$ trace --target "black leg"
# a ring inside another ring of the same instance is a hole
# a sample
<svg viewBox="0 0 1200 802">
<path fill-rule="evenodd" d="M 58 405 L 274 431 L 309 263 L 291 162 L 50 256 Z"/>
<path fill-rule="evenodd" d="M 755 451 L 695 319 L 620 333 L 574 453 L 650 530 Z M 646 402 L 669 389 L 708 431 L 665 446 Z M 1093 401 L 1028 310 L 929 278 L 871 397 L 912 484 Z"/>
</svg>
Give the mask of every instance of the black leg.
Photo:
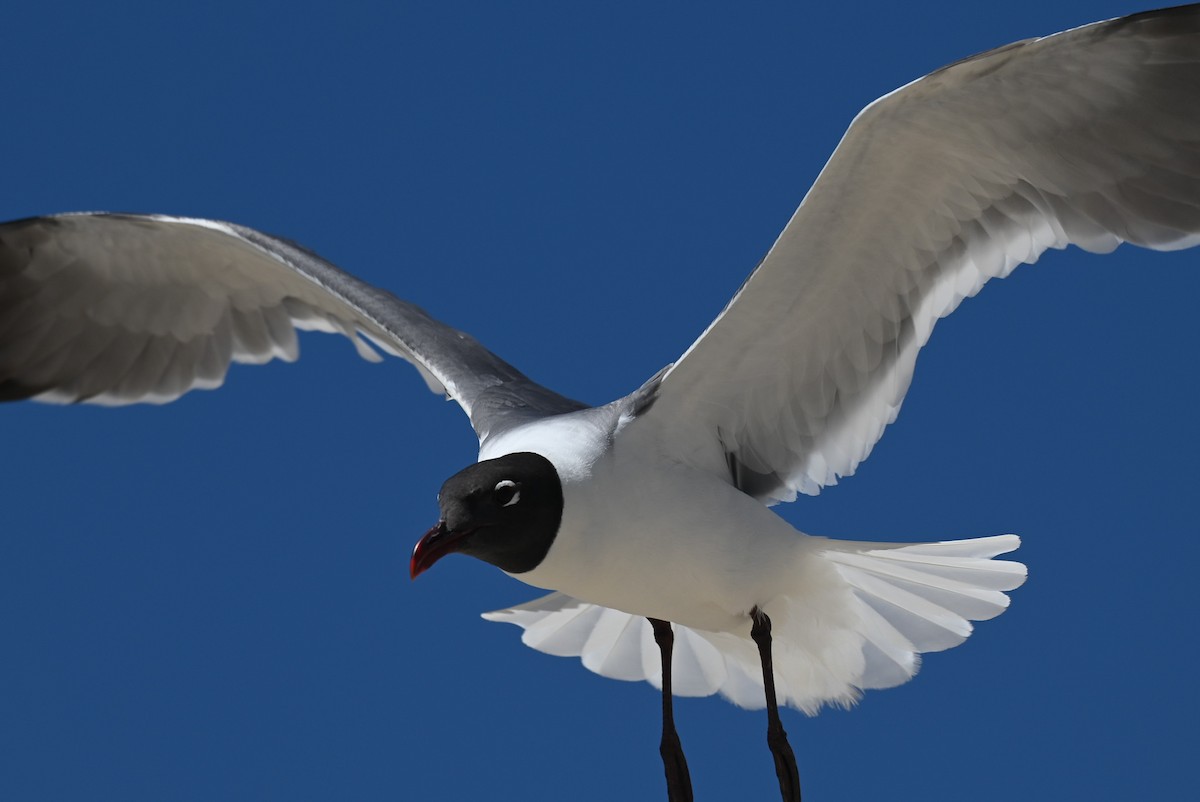
<svg viewBox="0 0 1200 802">
<path fill-rule="evenodd" d="M 751 636 L 758 647 L 762 665 L 769 722 L 767 740 L 773 756 L 783 802 L 801 802 L 801 793 L 797 767 L 793 751 L 789 744 L 779 716 L 774 679 L 771 646 L 771 622 L 767 615 L 756 607 L 751 611 L 752 623 Z"/>
<path fill-rule="evenodd" d="M 667 784 L 669 802 L 692 802 L 693 798 L 690 776 L 679 738 L 675 728 L 673 713 L 671 674 L 673 641 L 673 633 L 670 623 L 659 619 L 647 618 L 652 626 L 655 639 L 660 649 L 662 664 L 662 688 L 663 728 L 660 752 L 663 760 Z"/>
</svg>

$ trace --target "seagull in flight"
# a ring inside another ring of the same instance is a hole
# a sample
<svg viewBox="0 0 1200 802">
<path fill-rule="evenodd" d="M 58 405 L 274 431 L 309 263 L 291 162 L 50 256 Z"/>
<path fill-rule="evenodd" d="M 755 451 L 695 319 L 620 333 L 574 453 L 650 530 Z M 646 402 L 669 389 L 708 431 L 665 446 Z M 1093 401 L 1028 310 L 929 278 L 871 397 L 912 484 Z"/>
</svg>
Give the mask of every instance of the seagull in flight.
<svg viewBox="0 0 1200 802">
<path fill-rule="evenodd" d="M 585 667 L 609 678 L 647 681 L 662 689 L 663 727 L 660 749 L 671 802 L 692 799 L 691 779 L 673 719 L 672 696 L 721 695 L 740 706 L 767 709 L 769 745 L 784 802 L 801 799 L 799 772 L 778 712 L 781 704 L 812 713 L 825 704 L 850 705 L 867 689 L 893 687 L 915 676 L 921 655 L 963 643 L 975 622 L 997 616 L 1025 577 L 1024 565 L 996 558 L 1018 547 L 1016 535 L 906 544 L 828 539 L 799 532 L 769 508 L 851 476 L 899 412 L 918 357 L 936 322 L 993 279 L 1068 244 L 1103 254 L 1126 242 L 1158 250 L 1186 249 L 1200 240 L 1200 5 L 1142 13 L 1012 44 L 956 62 L 884 96 L 861 111 L 785 229 L 728 305 L 682 356 L 629 393 L 598 407 L 572 400 L 536 383 L 472 338 L 383 290 L 370 286 L 295 243 L 233 223 L 160 215 L 73 213 L 0 223 L 0 399 L 114 405 L 170 402 L 192 389 L 219 387 L 232 364 L 296 359 L 299 329 L 341 333 L 370 361 L 386 353 L 413 363 L 430 388 L 460 404 L 479 438 L 478 459 L 441 485 L 438 522 L 415 544 L 409 570 L 414 579 L 453 552 L 472 556 L 550 594 L 484 617 L 520 626 L 524 643 L 546 653 L 580 658 Z"/>
</svg>

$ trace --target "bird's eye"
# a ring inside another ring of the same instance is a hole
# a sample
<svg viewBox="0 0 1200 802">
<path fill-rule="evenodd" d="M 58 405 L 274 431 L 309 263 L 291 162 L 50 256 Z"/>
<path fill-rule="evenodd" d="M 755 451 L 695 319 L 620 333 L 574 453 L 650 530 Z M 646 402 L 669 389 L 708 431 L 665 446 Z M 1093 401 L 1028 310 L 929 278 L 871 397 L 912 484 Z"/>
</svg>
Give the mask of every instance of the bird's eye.
<svg viewBox="0 0 1200 802">
<path fill-rule="evenodd" d="M 520 493 L 518 484 L 511 480 L 502 480 L 494 487 L 494 497 L 496 501 L 500 506 L 505 507 L 516 504 L 520 498 Z"/>
</svg>

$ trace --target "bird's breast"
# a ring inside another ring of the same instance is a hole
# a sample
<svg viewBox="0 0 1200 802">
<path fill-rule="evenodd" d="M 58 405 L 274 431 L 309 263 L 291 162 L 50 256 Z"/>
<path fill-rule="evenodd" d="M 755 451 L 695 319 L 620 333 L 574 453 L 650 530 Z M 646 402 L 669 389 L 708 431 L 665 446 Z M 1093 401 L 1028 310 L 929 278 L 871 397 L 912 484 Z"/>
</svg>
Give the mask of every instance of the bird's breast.
<svg viewBox="0 0 1200 802">
<path fill-rule="evenodd" d="M 798 542 L 805 537 L 757 501 L 713 475 L 669 460 L 617 448 L 608 450 L 581 480 L 563 482 L 564 506 L 561 527 L 545 559 L 534 570 L 514 576 L 530 584 L 566 593 L 582 600 L 639 615 L 660 618 L 704 630 L 727 631 L 743 629 L 748 610 L 784 592 L 795 561 L 799 559 Z"/>
</svg>

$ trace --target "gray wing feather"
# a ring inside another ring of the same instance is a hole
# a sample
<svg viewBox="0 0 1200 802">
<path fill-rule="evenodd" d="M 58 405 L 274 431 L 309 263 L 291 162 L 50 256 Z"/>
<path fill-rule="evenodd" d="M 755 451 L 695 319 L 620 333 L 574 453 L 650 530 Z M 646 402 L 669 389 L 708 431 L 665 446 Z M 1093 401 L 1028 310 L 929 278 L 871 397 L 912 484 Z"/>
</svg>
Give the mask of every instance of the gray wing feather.
<svg viewBox="0 0 1200 802">
<path fill-rule="evenodd" d="M 585 407 L 536 384 L 466 334 L 441 323 L 416 306 L 358 280 L 299 245 L 232 223 L 171 217 L 89 213 L 33 218 L 0 224 L 0 400 L 31 398 L 44 401 L 113 404 L 170 402 L 191 389 L 219 387 L 232 362 L 260 364 L 276 358 L 291 361 L 298 357 L 297 329 L 345 334 L 363 357 L 378 362 L 379 356 L 364 340 L 415 365 L 431 389 L 460 403 L 481 438 L 530 419 Z"/>
<path fill-rule="evenodd" d="M 791 500 L 798 491 L 811 494 L 853 472 L 898 413 L 918 355 L 936 322 L 994 278 L 1037 259 L 1044 250 L 1074 244 L 1093 252 L 1109 252 L 1123 241 L 1164 251 L 1200 243 L 1200 6 L 1143 13 L 1005 47 L 945 67 L 880 99 L 860 113 L 777 242 L 729 305 L 666 375 L 647 420 L 656 420 L 668 450 L 721 472 L 765 502 Z"/>
</svg>

